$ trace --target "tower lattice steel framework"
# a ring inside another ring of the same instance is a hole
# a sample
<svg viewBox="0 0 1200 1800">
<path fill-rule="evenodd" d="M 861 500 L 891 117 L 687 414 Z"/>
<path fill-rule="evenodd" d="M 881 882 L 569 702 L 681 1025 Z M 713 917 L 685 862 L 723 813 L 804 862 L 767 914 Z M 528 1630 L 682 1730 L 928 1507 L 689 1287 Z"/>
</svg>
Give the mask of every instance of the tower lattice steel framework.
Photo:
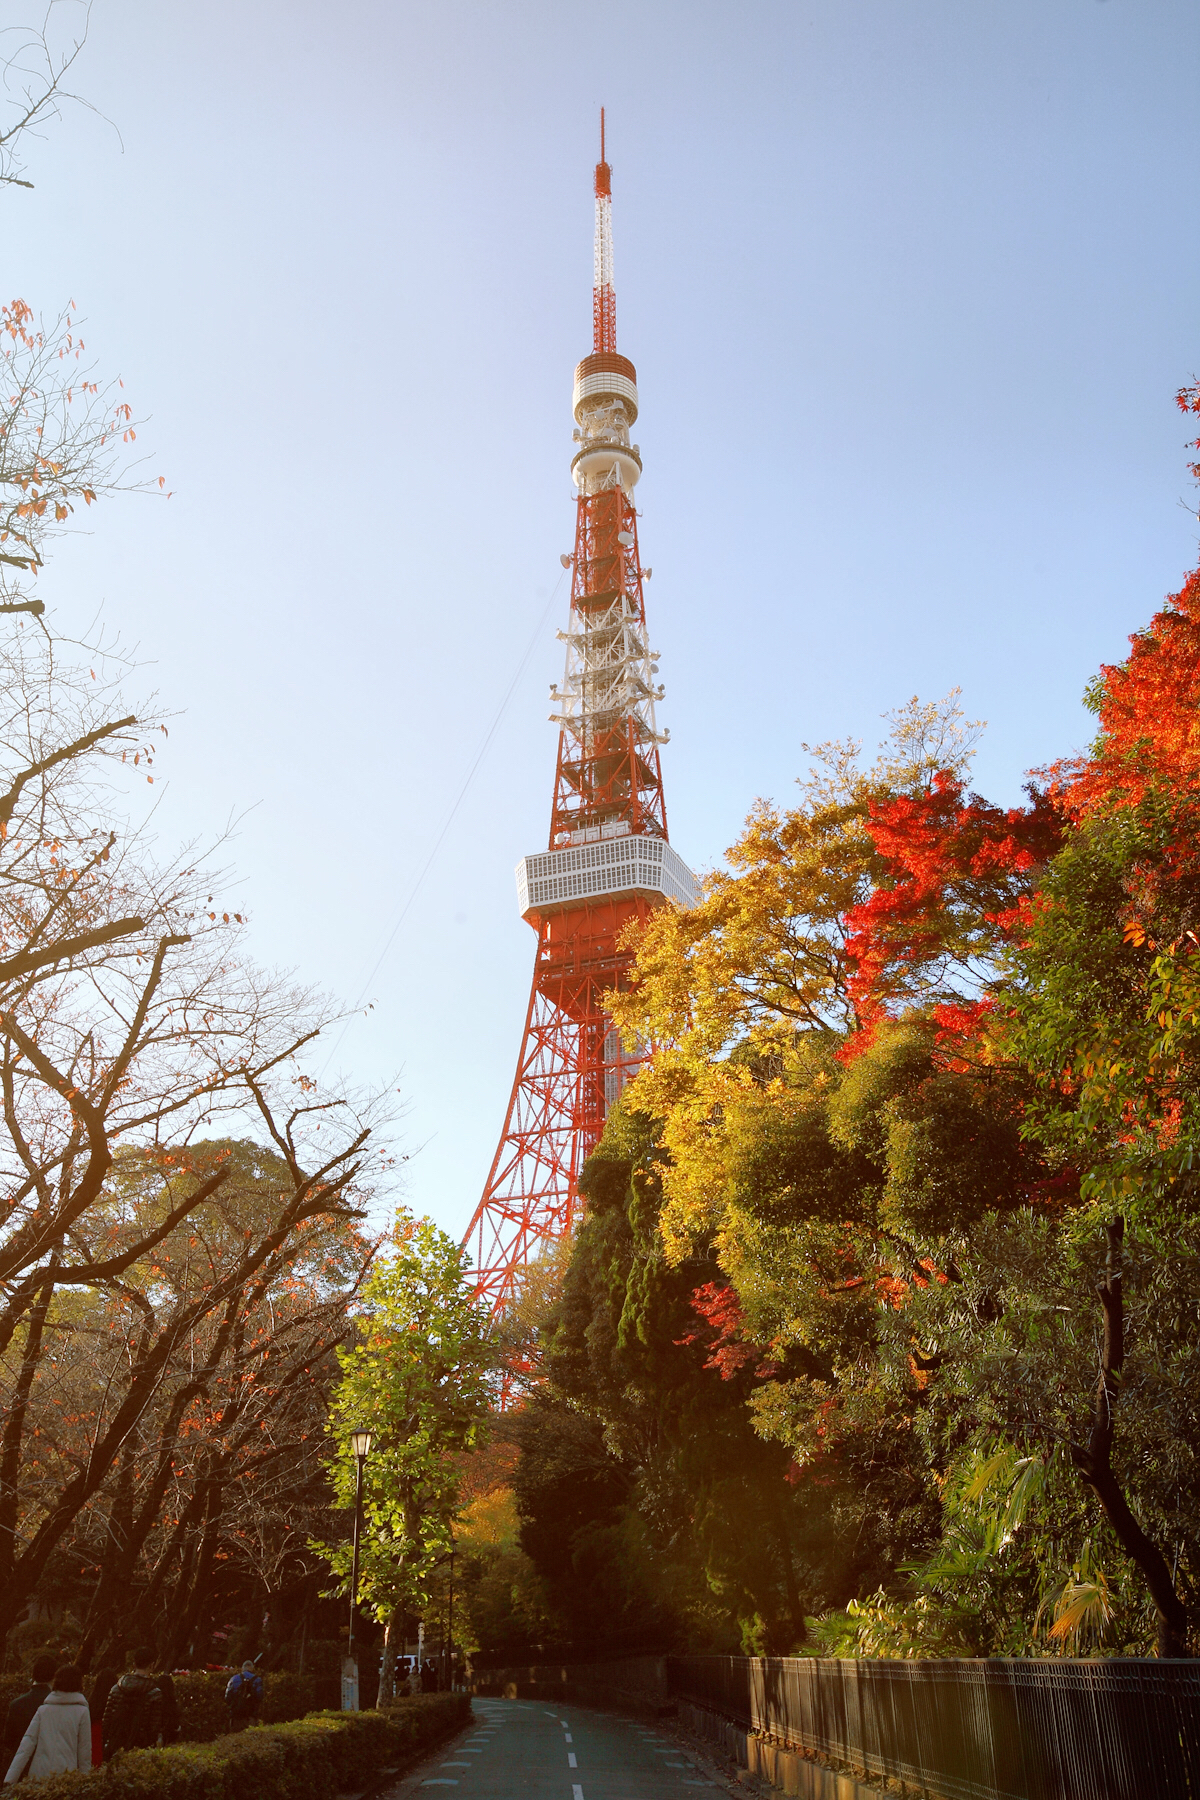
<svg viewBox="0 0 1200 1800">
<path fill-rule="evenodd" d="M 607 1111 L 637 1066 L 638 1055 L 625 1052 L 605 1010 L 605 994 L 624 985 L 633 956 L 619 941 L 627 925 L 668 901 L 693 902 L 696 881 L 668 841 L 659 750 L 669 734 L 658 731 L 654 707 L 664 693 L 647 631 L 633 491 L 643 469 L 639 449 L 629 438 L 638 414 L 636 370 L 617 350 L 611 219 L 611 171 L 606 159 L 602 111 L 600 161 L 595 170 L 594 343 L 575 371 L 573 478 L 578 491 L 574 553 L 562 560 L 573 572 L 564 682 L 550 689 L 560 730 L 547 850 L 525 857 L 516 869 L 520 909 L 538 939 L 522 1042 L 504 1126 L 484 1191 L 464 1241 L 472 1254 L 477 1295 L 494 1315 L 504 1310 L 519 1289 L 521 1271 L 545 1245 L 570 1231 L 577 1205 L 578 1176 L 602 1131 Z"/>
</svg>

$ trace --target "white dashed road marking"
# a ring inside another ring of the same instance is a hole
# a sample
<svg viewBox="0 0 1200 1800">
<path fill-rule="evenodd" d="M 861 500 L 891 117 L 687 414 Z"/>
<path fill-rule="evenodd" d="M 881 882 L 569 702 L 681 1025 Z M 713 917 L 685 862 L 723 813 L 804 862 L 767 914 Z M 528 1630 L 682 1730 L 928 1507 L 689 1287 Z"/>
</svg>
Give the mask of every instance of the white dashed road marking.
<svg viewBox="0 0 1200 1800">
<path fill-rule="evenodd" d="M 718 1800 L 729 1800 L 725 1787 L 702 1755 L 691 1756 L 691 1747 L 639 1721 L 604 1717 L 590 1711 L 575 1715 L 589 1754 L 587 1782 L 581 1784 L 579 1767 L 584 1751 L 577 1750 L 569 1719 L 537 1704 L 518 1703 L 486 1712 L 476 1700 L 473 1720 L 466 1721 L 464 1736 L 446 1744 L 408 1778 L 379 1796 L 379 1800 L 414 1800 L 437 1789 L 476 1790 L 476 1800 L 584 1800 L 585 1792 L 618 1800 Z M 568 1778 L 565 1782 L 554 1735 L 544 1728 L 551 1721 L 559 1725 Z M 501 1724 L 506 1728 L 503 1742 L 484 1767 L 477 1761 L 494 1742 Z"/>
</svg>

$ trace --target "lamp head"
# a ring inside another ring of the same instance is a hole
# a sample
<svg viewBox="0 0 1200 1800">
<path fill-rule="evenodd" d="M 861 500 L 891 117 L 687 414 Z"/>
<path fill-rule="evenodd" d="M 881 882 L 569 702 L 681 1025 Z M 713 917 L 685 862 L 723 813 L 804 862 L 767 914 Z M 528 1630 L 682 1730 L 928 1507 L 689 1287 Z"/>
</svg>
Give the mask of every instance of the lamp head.
<svg viewBox="0 0 1200 1800">
<path fill-rule="evenodd" d="M 354 1456 L 360 1460 L 365 1460 L 370 1452 L 372 1444 L 372 1432 L 368 1429 L 357 1429 L 350 1434 L 350 1444 Z"/>
</svg>

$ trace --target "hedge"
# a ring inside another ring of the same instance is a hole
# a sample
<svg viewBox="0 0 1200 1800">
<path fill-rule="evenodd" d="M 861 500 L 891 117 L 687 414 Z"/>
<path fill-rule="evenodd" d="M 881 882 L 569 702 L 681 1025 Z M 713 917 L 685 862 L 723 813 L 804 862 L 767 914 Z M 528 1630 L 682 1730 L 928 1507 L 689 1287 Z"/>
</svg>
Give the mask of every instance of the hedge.
<svg viewBox="0 0 1200 1800">
<path fill-rule="evenodd" d="M 226 1732 L 229 1722 L 223 1694 L 233 1671 L 180 1674 L 173 1677 L 180 1718 L 180 1740 L 191 1743 L 209 1742 Z M 297 1720 L 323 1708 L 336 1709 L 340 1696 L 340 1682 L 285 1672 L 270 1672 L 263 1676 L 264 1698 L 259 1717 L 263 1723 L 274 1724 Z"/>
<path fill-rule="evenodd" d="M 173 1677 L 180 1718 L 180 1740 L 191 1743 L 208 1742 L 225 1733 L 229 1720 L 224 1701 L 224 1691 L 233 1671 L 183 1673 Z M 323 1707 L 336 1708 L 340 1693 L 340 1682 L 327 1676 L 301 1676 L 288 1672 L 271 1672 L 263 1675 L 264 1697 L 260 1718 L 265 1723 L 280 1723 L 299 1719 Z M 6 1713 L 10 1701 L 28 1691 L 33 1678 L 27 1674 L 0 1676 L 0 1718 Z M 95 1672 L 85 1679 L 85 1690 L 90 1694 Z"/>
<path fill-rule="evenodd" d="M 468 1721 L 471 1701 L 466 1694 L 440 1694 L 403 1699 L 384 1713 L 317 1713 L 290 1723 L 256 1725 L 241 1733 L 222 1737 L 209 1744 L 180 1744 L 164 1748 L 122 1752 L 96 1771 L 50 1776 L 37 1783 L 37 1800 L 336 1800 L 337 1795 L 364 1790 L 378 1774 L 410 1763 L 422 1751 Z"/>
</svg>

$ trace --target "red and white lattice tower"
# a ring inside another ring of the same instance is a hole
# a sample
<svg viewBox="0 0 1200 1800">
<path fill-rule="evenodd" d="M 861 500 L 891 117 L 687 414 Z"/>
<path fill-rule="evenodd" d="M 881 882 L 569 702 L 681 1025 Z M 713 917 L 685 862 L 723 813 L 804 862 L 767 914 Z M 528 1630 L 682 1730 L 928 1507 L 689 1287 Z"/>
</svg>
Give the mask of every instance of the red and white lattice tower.
<svg viewBox="0 0 1200 1800">
<path fill-rule="evenodd" d="M 600 161 L 595 170 L 594 344 L 575 372 L 573 476 L 578 493 L 572 584 L 564 684 L 551 690 L 560 732 L 547 850 L 524 857 L 516 870 L 520 910 L 537 934 L 537 950 L 520 1054 L 499 1146 L 464 1243 L 472 1255 L 477 1295 L 495 1316 L 518 1293 L 522 1268 L 573 1226 L 580 1170 L 601 1136 L 607 1111 L 636 1067 L 605 1012 L 605 994 L 624 985 L 633 957 L 618 941 L 627 925 L 670 900 L 689 905 L 698 895 L 695 879 L 668 842 L 659 750 L 668 737 L 655 724 L 657 653 L 649 649 L 633 492 L 643 465 L 629 434 L 639 412 L 635 367 L 617 351 L 611 220 L 611 171 L 605 157 L 603 112 Z"/>
</svg>

